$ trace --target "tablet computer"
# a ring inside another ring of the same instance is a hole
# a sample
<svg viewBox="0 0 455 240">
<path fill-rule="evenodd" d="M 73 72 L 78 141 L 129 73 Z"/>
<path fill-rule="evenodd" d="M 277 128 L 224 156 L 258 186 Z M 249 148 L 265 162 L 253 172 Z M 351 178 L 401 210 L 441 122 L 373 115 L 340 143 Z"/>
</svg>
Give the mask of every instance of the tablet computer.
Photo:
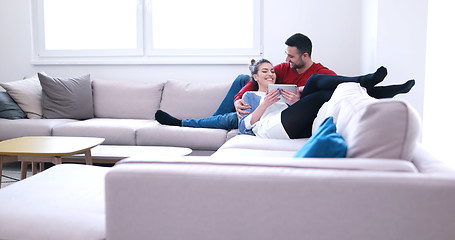
<svg viewBox="0 0 455 240">
<path fill-rule="evenodd" d="M 276 89 L 278 89 L 280 91 L 280 95 L 281 95 L 281 90 L 285 89 L 295 93 L 297 92 L 297 85 L 289 84 L 269 84 L 268 87 L 268 91 L 270 92 Z M 282 96 L 279 96 L 280 101 L 282 101 L 285 99 Z"/>
<path fill-rule="evenodd" d="M 269 84 L 268 87 L 268 91 L 270 92 L 276 89 L 277 89 L 281 92 L 282 89 L 285 89 L 290 91 L 296 93 L 297 89 L 297 85 L 289 84 Z"/>
</svg>

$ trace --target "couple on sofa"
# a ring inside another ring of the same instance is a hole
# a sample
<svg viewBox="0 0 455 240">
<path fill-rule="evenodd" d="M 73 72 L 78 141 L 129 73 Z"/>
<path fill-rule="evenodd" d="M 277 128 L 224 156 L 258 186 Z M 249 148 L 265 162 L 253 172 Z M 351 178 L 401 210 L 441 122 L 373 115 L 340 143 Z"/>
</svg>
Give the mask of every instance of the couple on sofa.
<svg viewBox="0 0 455 240">
<path fill-rule="evenodd" d="M 249 81 L 250 77 L 246 75 L 240 75 L 236 78 L 219 108 L 212 117 L 201 119 L 187 119 L 179 120 L 160 110 L 156 113 L 155 117 L 161 124 L 179 126 L 230 129 L 239 128 L 239 134 L 250 134 L 267 138 L 281 138 L 290 139 L 311 137 L 312 124 L 321 106 L 329 100 L 338 84 L 345 82 L 357 82 L 366 89 L 369 95 L 376 98 L 390 98 L 400 93 L 406 93 L 412 88 L 415 82 L 411 80 L 401 85 L 383 86 L 379 87 L 375 86 L 385 78 L 387 71 L 384 67 L 379 68 L 375 73 L 356 77 L 350 77 L 336 76 L 334 72 L 317 63 L 313 63 L 311 59 L 311 51 L 312 45 L 310 39 L 304 35 L 299 33 L 292 36 L 286 41 L 287 49 L 286 63 L 274 66 L 267 60 L 261 59 L 252 66 L 252 81 Z M 286 90 L 267 92 L 267 86 L 274 82 L 282 84 L 296 84 L 300 89 L 295 93 Z M 283 101 L 277 101 L 280 94 L 290 105 Z"/>
</svg>

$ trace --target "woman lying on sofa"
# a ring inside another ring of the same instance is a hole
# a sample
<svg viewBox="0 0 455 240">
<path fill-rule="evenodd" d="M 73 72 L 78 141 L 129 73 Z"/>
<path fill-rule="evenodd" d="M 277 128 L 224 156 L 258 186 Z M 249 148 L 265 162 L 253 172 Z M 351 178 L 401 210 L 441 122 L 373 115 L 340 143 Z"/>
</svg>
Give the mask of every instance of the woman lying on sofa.
<svg viewBox="0 0 455 240">
<path fill-rule="evenodd" d="M 307 138 L 311 136 L 312 125 L 321 106 L 330 99 L 335 89 L 340 83 L 349 82 L 356 82 L 366 89 L 369 95 L 375 98 L 390 98 L 400 93 L 406 93 L 414 86 L 415 81 L 411 80 L 401 85 L 396 85 L 377 87 L 374 86 L 382 81 L 387 74 L 386 68 L 382 67 L 378 69 L 375 73 L 356 77 L 348 77 L 332 75 L 324 75 L 314 74 L 308 80 L 301 94 L 300 98 L 294 93 L 287 90 L 280 91 L 276 89 L 270 92 L 267 91 L 269 84 L 275 83 L 276 77 L 272 64 L 267 59 L 263 59 L 256 62 L 252 69 L 252 78 L 258 86 L 258 91 L 254 91 L 246 92 L 242 98 L 252 108 L 247 110 L 251 113 L 243 115 L 239 120 L 239 134 L 249 134 L 267 138 L 295 139 L 300 138 Z M 280 94 L 287 101 L 279 100 Z"/>
</svg>

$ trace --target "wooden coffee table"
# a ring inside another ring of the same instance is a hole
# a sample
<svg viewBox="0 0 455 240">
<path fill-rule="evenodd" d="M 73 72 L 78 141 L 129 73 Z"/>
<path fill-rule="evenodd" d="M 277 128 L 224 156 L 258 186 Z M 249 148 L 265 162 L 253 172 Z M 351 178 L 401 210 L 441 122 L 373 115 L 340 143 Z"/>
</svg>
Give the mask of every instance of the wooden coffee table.
<svg viewBox="0 0 455 240">
<path fill-rule="evenodd" d="M 90 165 L 92 164 L 91 149 L 101 144 L 105 140 L 104 138 L 86 137 L 75 137 L 53 136 L 31 136 L 29 137 L 21 137 L 7 140 L 0 142 L 0 175 L 2 171 L 3 157 L 8 156 L 17 156 L 18 160 L 21 161 L 21 179 L 26 178 L 26 168 L 28 163 L 32 163 L 32 169 L 33 173 L 36 173 L 36 163 L 51 162 L 55 164 L 62 164 L 62 156 L 67 156 L 81 153 L 85 153 L 85 162 Z M 0 176 L 0 185 L 1 183 L 1 174 Z"/>
</svg>

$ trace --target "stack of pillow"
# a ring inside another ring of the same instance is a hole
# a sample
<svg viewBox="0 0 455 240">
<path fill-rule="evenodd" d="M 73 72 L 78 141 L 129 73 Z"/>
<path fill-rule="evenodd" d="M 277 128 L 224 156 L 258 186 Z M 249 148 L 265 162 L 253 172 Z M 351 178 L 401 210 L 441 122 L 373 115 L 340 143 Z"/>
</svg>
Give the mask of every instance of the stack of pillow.
<svg viewBox="0 0 455 240">
<path fill-rule="evenodd" d="M 421 125 L 420 119 L 416 111 L 410 105 L 403 101 L 392 99 L 375 99 L 369 96 L 363 88 L 357 83 L 342 83 L 335 90 L 330 100 L 323 105 L 313 123 L 313 135 L 297 155 L 300 157 L 308 155 L 312 156 L 311 151 L 320 154 L 324 152 L 323 157 L 343 157 L 344 153 L 343 150 L 346 146 L 345 156 L 349 158 L 401 159 L 410 161 L 413 157 L 414 152 L 418 139 L 420 135 Z M 312 151 L 313 147 L 317 150 Z"/>
</svg>

